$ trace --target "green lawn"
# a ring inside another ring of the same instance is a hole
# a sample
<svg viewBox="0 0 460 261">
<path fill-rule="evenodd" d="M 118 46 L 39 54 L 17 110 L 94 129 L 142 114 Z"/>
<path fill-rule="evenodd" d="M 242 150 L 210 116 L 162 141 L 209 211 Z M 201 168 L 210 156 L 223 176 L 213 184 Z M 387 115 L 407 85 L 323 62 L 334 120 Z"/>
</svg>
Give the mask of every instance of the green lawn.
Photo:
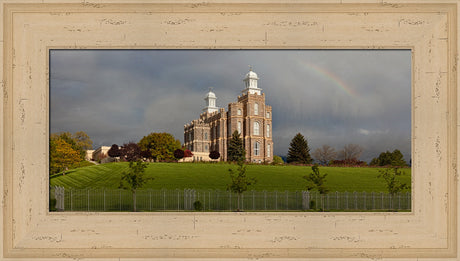
<svg viewBox="0 0 460 261">
<path fill-rule="evenodd" d="M 144 188 L 159 189 L 182 189 L 186 188 L 203 189 L 216 189 L 225 190 L 230 181 L 228 169 L 232 168 L 236 169 L 236 165 L 221 163 L 150 163 L 146 170 L 146 175 L 155 179 L 148 182 Z M 118 188 L 120 183 L 121 175 L 128 167 L 128 163 L 110 163 L 84 167 L 68 171 L 65 176 L 57 176 L 50 179 L 50 186 L 56 185 L 70 188 Z M 304 190 L 306 182 L 302 177 L 312 172 L 310 167 L 296 166 L 247 165 L 247 175 L 257 179 L 257 185 L 251 186 L 249 190 L 286 191 Z M 377 178 L 379 172 L 377 168 L 320 167 L 320 173 L 327 173 L 326 184 L 330 191 L 350 191 L 385 192 L 386 188 L 382 179 Z M 400 178 L 402 182 L 410 184 L 411 177 L 411 170 L 408 168 L 404 170 L 404 175 Z"/>
</svg>

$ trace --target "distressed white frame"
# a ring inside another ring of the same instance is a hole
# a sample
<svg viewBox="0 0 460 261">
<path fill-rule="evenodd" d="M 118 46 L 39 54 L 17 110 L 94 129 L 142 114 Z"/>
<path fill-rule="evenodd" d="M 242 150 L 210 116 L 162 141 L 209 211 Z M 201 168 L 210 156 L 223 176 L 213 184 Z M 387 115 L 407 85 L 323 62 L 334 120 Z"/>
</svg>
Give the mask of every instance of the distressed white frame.
<svg viewBox="0 0 460 261">
<path fill-rule="evenodd" d="M 131 258 L 281 258 L 301 258 L 351 260 L 384 258 L 446 260 L 458 260 L 458 177 L 457 170 L 458 96 L 457 92 L 458 4 L 457 0 L 371 1 L 362 0 L 296 1 L 255 0 L 251 3 L 240 3 L 231 0 L 211 3 L 195 1 L 154 1 L 140 0 L 136 4 L 122 1 L 24 0 L 16 1 L 2 0 L 0 4 L 2 14 L 1 41 L 3 52 L 1 125 L 0 132 L 0 152 L 2 208 L 0 218 L 0 259 L 7 260 L 45 258 L 92 258 L 103 257 L 109 260 L 127 260 Z M 54 48 L 82 49 L 93 48 L 145 48 L 290 49 L 335 48 L 352 49 L 412 49 L 412 211 L 408 213 L 318 213 L 289 212 L 203 213 L 49 213 L 48 208 L 48 149 L 49 121 L 48 82 L 48 51 Z"/>
</svg>

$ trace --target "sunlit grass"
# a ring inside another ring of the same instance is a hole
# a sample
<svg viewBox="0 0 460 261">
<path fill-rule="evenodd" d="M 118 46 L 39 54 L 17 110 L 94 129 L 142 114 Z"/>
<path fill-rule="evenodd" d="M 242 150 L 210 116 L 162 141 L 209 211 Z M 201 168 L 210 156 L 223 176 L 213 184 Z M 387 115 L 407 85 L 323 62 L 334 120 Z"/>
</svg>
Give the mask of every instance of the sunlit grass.
<svg viewBox="0 0 460 261">
<path fill-rule="evenodd" d="M 218 189 L 225 190 L 230 180 L 228 169 L 237 167 L 233 164 L 211 163 L 150 163 L 146 170 L 146 176 L 155 178 L 147 183 L 143 188 L 160 189 L 182 189 L 186 188 L 203 189 Z M 85 167 L 67 171 L 67 175 L 50 178 L 50 186 L 56 185 L 71 188 L 118 188 L 122 174 L 128 167 L 128 162 L 110 163 Z M 296 166 L 284 165 L 280 166 L 264 165 L 247 165 L 247 175 L 257 179 L 257 183 L 249 189 L 255 190 L 280 191 L 289 191 L 304 190 L 306 182 L 302 177 L 312 172 L 309 166 Z M 380 168 L 320 167 L 320 172 L 328 174 L 326 178 L 326 185 L 330 191 L 349 191 L 386 192 L 384 180 L 377 178 Z M 411 168 L 405 168 L 399 180 L 410 185 L 411 179 Z"/>
</svg>

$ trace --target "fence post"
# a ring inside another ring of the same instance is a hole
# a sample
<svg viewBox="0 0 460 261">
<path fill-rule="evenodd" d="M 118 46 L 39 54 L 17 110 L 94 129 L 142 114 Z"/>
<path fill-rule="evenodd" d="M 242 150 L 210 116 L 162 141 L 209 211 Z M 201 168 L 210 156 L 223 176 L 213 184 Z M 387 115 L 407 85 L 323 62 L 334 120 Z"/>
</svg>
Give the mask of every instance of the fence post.
<svg viewBox="0 0 460 261">
<path fill-rule="evenodd" d="M 275 192 L 275 210 L 278 210 L 278 196 L 277 198 L 278 195 L 276 189 Z"/>
<path fill-rule="evenodd" d="M 367 194 L 364 190 L 362 194 L 363 196 L 363 203 L 364 201 L 363 208 L 365 210 L 367 210 L 366 200 L 367 202 L 366 198 L 367 200 Z"/>
<path fill-rule="evenodd" d="M 232 193 L 233 192 L 229 191 L 229 209 L 231 212 L 232 208 L 231 204 L 232 202 L 231 203 L 232 198 Z"/>
<path fill-rule="evenodd" d="M 267 196 L 266 193 L 267 193 L 264 189 L 264 209 L 266 210 L 267 209 L 266 204 L 266 200 Z"/>
<path fill-rule="evenodd" d="M 106 195 L 105 188 L 103 191 L 104 195 L 103 193 L 104 201 L 104 211 L 106 211 Z"/>
<path fill-rule="evenodd" d="M 353 192 L 354 198 L 354 208 L 357 209 L 358 209 L 358 205 L 357 207 L 358 204 L 357 202 L 358 200 L 357 199 L 358 195 L 357 197 L 357 192 L 355 191 Z"/>
<path fill-rule="evenodd" d="M 177 209 L 179 212 L 180 208 L 180 200 L 179 189 L 176 189 L 177 195 Z"/>
<path fill-rule="evenodd" d="M 393 201 L 392 203 L 393 199 L 392 194 L 387 195 L 389 196 L 390 209 L 393 209 Z"/>
<path fill-rule="evenodd" d="M 153 190 L 149 189 L 149 211 L 152 211 L 152 191 Z"/>
<path fill-rule="evenodd" d="M 70 203 L 71 211 L 73 211 L 73 189 L 70 189 Z"/>
<path fill-rule="evenodd" d="M 381 196 L 381 210 L 385 209 L 384 208 L 384 199 L 383 192 L 380 192 Z"/>
<path fill-rule="evenodd" d="M 288 195 L 289 197 L 287 189 L 285 192 L 286 198 L 286 208 L 284 209 L 288 210 L 289 209 L 288 204 L 289 204 L 288 199 Z"/>
<path fill-rule="evenodd" d="M 408 201 L 407 204 L 408 202 L 407 208 L 410 209 L 411 209 L 411 193 L 410 192 L 406 192 L 407 197 Z"/>
<path fill-rule="evenodd" d="M 184 210 L 185 210 L 189 209 L 187 207 L 187 189 L 184 189 Z"/>
<path fill-rule="evenodd" d="M 309 209 L 310 203 L 310 196 L 309 191 L 302 191 L 302 208 L 305 210 L 309 210 L 310 208 Z"/>
<path fill-rule="evenodd" d="M 372 206 L 373 211 L 375 208 L 375 194 L 376 193 L 372 192 L 372 202 L 373 200 Z"/>
<path fill-rule="evenodd" d="M 345 192 L 346 200 L 346 209 L 349 209 L 348 198 L 348 192 Z"/>
<path fill-rule="evenodd" d="M 119 191 L 119 202 L 120 212 L 122 210 L 121 203 L 122 203 L 121 198 L 122 200 L 121 193 L 121 188 Z"/>
<path fill-rule="evenodd" d="M 252 191 L 253 205 L 253 210 L 255 210 L 255 194 L 253 193 L 255 193 L 253 189 Z"/>
<path fill-rule="evenodd" d="M 89 189 L 87 189 L 87 209 L 89 212 Z"/>
<path fill-rule="evenodd" d="M 336 209 L 339 209 L 339 193 L 340 192 L 336 191 Z"/>
</svg>

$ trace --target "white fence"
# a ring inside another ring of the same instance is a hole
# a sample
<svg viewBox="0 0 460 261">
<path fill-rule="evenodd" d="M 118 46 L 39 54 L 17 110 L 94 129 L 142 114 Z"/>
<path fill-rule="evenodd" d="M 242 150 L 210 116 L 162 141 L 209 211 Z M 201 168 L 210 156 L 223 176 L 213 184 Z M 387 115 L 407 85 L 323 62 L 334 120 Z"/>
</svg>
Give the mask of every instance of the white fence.
<svg viewBox="0 0 460 261">
<path fill-rule="evenodd" d="M 411 196 L 410 192 L 392 195 L 387 193 L 375 192 L 337 192 L 325 194 L 320 194 L 315 192 L 301 191 L 247 191 L 241 196 L 239 209 L 245 211 L 375 211 L 398 210 L 406 211 L 411 209 Z M 235 211 L 238 207 L 238 199 L 237 194 L 220 190 L 197 190 L 193 189 L 175 190 L 147 190 L 136 190 L 136 211 L 191 211 L 195 210 L 210 211 Z M 61 187 L 52 187 L 50 193 L 51 199 L 56 201 L 54 205 L 57 211 L 133 211 L 133 194 L 130 190 L 114 189 L 65 189 Z"/>
</svg>

